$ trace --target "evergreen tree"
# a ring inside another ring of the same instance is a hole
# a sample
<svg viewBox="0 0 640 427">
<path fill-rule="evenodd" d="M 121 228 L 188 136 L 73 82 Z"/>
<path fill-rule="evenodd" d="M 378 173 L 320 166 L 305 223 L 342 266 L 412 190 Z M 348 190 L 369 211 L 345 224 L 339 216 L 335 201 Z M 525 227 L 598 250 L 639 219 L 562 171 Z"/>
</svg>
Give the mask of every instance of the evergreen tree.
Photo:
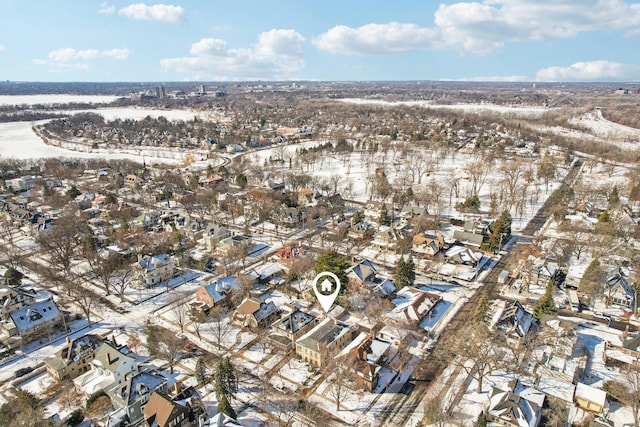
<svg viewBox="0 0 640 427">
<path fill-rule="evenodd" d="M 396 269 L 394 277 L 394 280 L 396 288 L 400 289 L 406 286 L 410 286 L 414 284 L 415 278 L 415 265 L 413 260 L 410 255 L 406 261 L 404 257 L 405 256 L 401 256 L 396 265 Z"/>
<path fill-rule="evenodd" d="M 348 281 L 346 271 L 350 266 L 348 259 L 334 250 L 328 250 L 319 256 L 314 263 L 314 269 L 317 274 L 324 272 L 330 272 L 336 275 L 340 281 L 341 285 L 341 290 L 345 289 L 346 285 Z"/>
<path fill-rule="evenodd" d="M 206 378 L 206 374 L 205 370 L 206 368 L 203 357 L 199 357 L 197 360 L 195 368 L 195 374 L 198 385 L 203 385 L 207 383 Z"/>
<path fill-rule="evenodd" d="M 357 224 L 363 221 L 363 215 L 362 211 L 357 211 L 353 214 L 352 219 L 352 221 L 353 225 Z"/>
<path fill-rule="evenodd" d="M 474 314 L 474 321 L 480 323 L 487 323 L 489 320 L 489 314 L 490 304 L 487 293 L 483 292 L 480 296 L 479 301 Z"/>
<path fill-rule="evenodd" d="M 75 199 L 75 198 L 81 194 L 81 193 L 75 185 L 72 185 L 70 189 L 67 192 L 67 194 L 71 200 Z"/>
<path fill-rule="evenodd" d="M 614 186 L 609 196 L 609 197 L 608 201 L 609 207 L 613 207 L 617 206 L 620 202 L 619 190 L 618 190 L 617 186 L 614 185 Z"/>
<path fill-rule="evenodd" d="M 247 183 L 247 178 L 243 173 L 242 175 L 241 173 L 237 175 L 235 179 L 235 184 L 244 189 L 246 187 Z"/>
<path fill-rule="evenodd" d="M 234 397 L 237 392 L 237 380 L 234 367 L 231 363 L 229 358 L 223 358 L 218 365 L 215 374 L 215 386 L 216 398 L 220 401 L 224 396 L 228 400 Z"/>
<path fill-rule="evenodd" d="M 234 419 L 238 418 L 234 410 L 226 396 L 223 395 L 219 400 L 218 403 L 217 410 L 219 413 L 223 413 L 228 416 Z"/>
<path fill-rule="evenodd" d="M 4 275 L 5 277 L 5 284 L 9 286 L 18 286 L 22 283 L 23 273 L 11 267 L 9 267 L 6 271 Z"/>
<path fill-rule="evenodd" d="M 156 328 L 149 323 L 145 324 L 145 330 L 147 338 L 146 341 L 146 346 L 150 354 L 153 355 L 157 354 L 159 350 L 159 345 Z"/>
<path fill-rule="evenodd" d="M 535 303 L 533 308 L 534 312 L 534 316 L 537 320 L 541 321 L 545 314 L 552 314 L 557 311 L 553 297 L 552 293 L 553 283 L 551 282 L 547 285 L 545 294 Z"/>
<path fill-rule="evenodd" d="M 391 223 L 391 219 L 388 211 L 385 204 L 383 204 L 380 213 L 379 221 L 381 226 L 382 225 L 389 226 Z"/>
<path fill-rule="evenodd" d="M 483 410 L 479 415 L 474 425 L 476 427 L 486 427 L 488 421 L 486 413 Z"/>
<path fill-rule="evenodd" d="M 512 219 L 509 211 L 505 210 L 501 214 L 490 226 L 491 231 L 491 235 L 488 242 L 490 247 L 492 250 L 499 249 L 509 238 L 511 234 L 511 229 Z"/>
</svg>

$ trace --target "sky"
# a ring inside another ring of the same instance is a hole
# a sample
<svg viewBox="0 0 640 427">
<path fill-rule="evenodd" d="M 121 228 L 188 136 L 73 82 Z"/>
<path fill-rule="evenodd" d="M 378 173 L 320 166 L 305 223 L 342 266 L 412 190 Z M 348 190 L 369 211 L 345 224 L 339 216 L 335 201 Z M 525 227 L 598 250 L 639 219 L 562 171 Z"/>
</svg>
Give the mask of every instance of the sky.
<svg viewBox="0 0 640 427">
<path fill-rule="evenodd" d="M 211 81 L 284 80 L 357 81 L 450 80 L 471 81 L 640 82 L 640 0 L 492 0 L 470 1 L 394 0 L 171 0 L 167 3 L 119 1 L 69 0 L 0 0 L 0 80 L 23 81 Z"/>
</svg>

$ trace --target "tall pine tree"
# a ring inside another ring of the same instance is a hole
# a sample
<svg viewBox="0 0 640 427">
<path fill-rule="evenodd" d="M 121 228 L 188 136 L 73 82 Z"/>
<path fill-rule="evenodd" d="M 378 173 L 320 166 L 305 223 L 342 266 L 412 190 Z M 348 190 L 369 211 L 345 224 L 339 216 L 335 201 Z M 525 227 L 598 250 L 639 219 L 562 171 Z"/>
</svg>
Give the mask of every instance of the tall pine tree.
<svg viewBox="0 0 640 427">
<path fill-rule="evenodd" d="M 230 402 L 237 392 L 238 386 L 234 368 L 229 359 L 230 358 L 223 358 L 218 365 L 215 374 L 215 389 L 216 397 L 218 400 L 218 412 L 221 412 L 235 419 L 236 415 L 232 407 Z"/>
<path fill-rule="evenodd" d="M 398 290 L 406 286 L 410 286 L 414 284 L 415 278 L 415 263 L 410 255 L 406 261 L 403 254 L 398 261 L 396 265 L 396 269 L 395 273 L 394 278 L 395 285 Z"/>
<path fill-rule="evenodd" d="M 203 357 L 199 357 L 197 360 L 195 368 L 195 374 L 198 385 L 202 385 L 206 384 L 207 381 L 206 376 L 206 368 Z"/>
<path fill-rule="evenodd" d="M 383 204 L 380 213 L 379 221 L 381 226 L 382 225 L 389 226 L 391 223 L 391 218 L 385 204 Z"/>
</svg>

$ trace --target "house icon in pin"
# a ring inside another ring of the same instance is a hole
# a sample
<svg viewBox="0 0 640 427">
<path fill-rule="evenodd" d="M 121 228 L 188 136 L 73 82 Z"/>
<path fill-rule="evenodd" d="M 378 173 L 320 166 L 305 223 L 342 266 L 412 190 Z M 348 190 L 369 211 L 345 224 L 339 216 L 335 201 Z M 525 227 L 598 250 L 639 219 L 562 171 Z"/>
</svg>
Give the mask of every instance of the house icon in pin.
<svg viewBox="0 0 640 427">
<path fill-rule="evenodd" d="M 333 285 L 329 280 L 325 279 L 321 284 L 321 292 L 332 292 L 332 289 Z"/>
</svg>

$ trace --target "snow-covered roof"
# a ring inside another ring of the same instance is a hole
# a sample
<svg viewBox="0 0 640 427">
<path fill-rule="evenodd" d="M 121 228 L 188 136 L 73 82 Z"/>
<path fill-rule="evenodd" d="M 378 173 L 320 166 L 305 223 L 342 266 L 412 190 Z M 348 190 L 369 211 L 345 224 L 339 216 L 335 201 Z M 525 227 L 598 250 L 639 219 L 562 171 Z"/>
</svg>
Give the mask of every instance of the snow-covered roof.
<svg viewBox="0 0 640 427">
<path fill-rule="evenodd" d="M 424 318 L 435 304 L 440 300 L 439 296 L 410 286 L 406 286 L 397 292 L 396 297 L 391 302 L 397 306 L 388 314 L 392 318 L 403 323 L 412 322 L 418 322 Z"/>
<path fill-rule="evenodd" d="M 364 259 L 349 269 L 349 273 L 353 273 L 359 281 L 364 281 L 370 277 L 371 275 L 375 275 L 376 271 L 377 271 L 373 264 L 368 259 Z"/>
<path fill-rule="evenodd" d="M 449 259 L 459 260 L 461 262 L 467 264 L 474 264 L 478 262 L 483 256 L 482 252 L 478 251 L 474 251 L 468 248 L 463 246 L 455 245 L 448 249 L 445 253 L 445 257 Z"/>
<path fill-rule="evenodd" d="M 319 351 L 320 349 L 320 343 L 330 344 L 352 329 L 349 326 L 333 320 L 329 316 L 315 327 L 298 339 L 297 344 Z"/>
<path fill-rule="evenodd" d="M 169 255 L 165 254 L 160 254 L 162 255 L 158 255 L 147 257 L 138 262 L 139 264 L 145 272 L 150 272 L 158 268 L 166 267 L 170 262 Z"/>
<path fill-rule="evenodd" d="M 232 290 L 238 288 L 235 277 L 228 276 L 217 280 L 204 287 L 206 291 L 211 297 L 215 303 L 216 303 L 224 299 L 227 294 Z"/>
<path fill-rule="evenodd" d="M 17 330 L 21 332 L 26 331 L 45 323 L 53 320 L 61 316 L 61 313 L 53 300 L 49 299 L 47 300 L 41 301 L 22 308 L 14 312 L 9 315 Z"/>
<path fill-rule="evenodd" d="M 604 407 L 606 403 L 606 392 L 602 390 L 588 385 L 583 383 L 578 382 L 576 385 L 575 396 L 576 399 L 583 399 L 594 403 L 602 407 Z"/>
<path fill-rule="evenodd" d="M 524 309 L 521 303 L 516 301 L 506 303 L 506 304 L 496 325 L 497 328 L 508 332 L 515 332 L 518 336 L 523 337 L 526 335 L 530 328 L 533 321 L 533 315 Z"/>
<path fill-rule="evenodd" d="M 537 389 L 549 396 L 555 397 L 565 401 L 565 402 L 572 403 L 576 386 L 570 382 L 553 376 L 544 374 L 539 377 L 537 385 Z"/>
</svg>

